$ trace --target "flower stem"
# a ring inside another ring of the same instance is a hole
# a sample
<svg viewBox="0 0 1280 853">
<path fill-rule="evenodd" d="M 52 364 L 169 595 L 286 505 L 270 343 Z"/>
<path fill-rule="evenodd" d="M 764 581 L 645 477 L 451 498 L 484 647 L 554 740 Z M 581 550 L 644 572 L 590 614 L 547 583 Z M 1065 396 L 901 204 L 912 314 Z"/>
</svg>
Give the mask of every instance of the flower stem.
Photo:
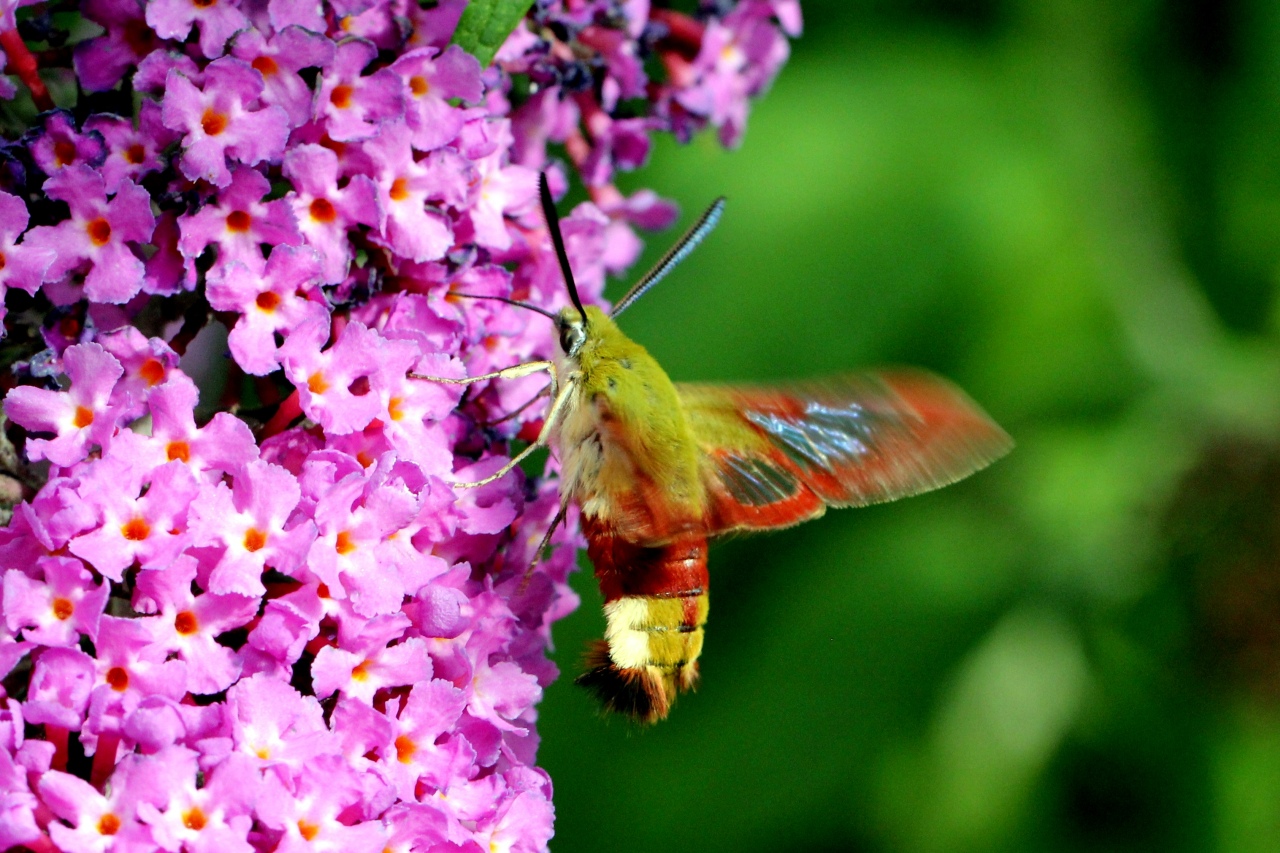
<svg viewBox="0 0 1280 853">
<path fill-rule="evenodd" d="M 43 112 L 54 108 L 54 104 L 47 88 L 37 72 L 38 66 L 35 58 L 22 39 L 17 30 L 13 29 L 0 34 L 0 46 L 7 56 L 9 67 L 29 89 L 37 109 Z"/>
<path fill-rule="evenodd" d="M 121 738 L 119 732 L 105 732 L 99 736 L 97 747 L 92 762 L 90 782 L 94 787 L 102 791 L 115 768 L 118 748 Z"/>
</svg>

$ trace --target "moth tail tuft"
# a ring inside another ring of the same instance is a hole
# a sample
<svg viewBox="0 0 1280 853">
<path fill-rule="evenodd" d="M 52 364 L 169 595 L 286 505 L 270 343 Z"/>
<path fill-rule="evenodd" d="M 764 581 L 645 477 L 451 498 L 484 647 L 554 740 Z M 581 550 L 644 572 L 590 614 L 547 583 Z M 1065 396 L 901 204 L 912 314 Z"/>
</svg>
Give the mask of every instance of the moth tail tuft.
<svg viewBox="0 0 1280 853">
<path fill-rule="evenodd" d="M 624 714 L 637 722 L 651 724 L 665 719 L 675 698 L 677 679 L 674 673 L 668 674 L 653 666 L 638 668 L 619 668 L 612 662 L 607 641 L 599 640 L 591 643 L 585 656 L 586 671 L 575 680 L 576 684 L 585 687 L 593 693 L 606 711 Z M 682 670 L 679 679 L 681 689 L 688 689 L 696 679 L 696 664 L 691 679 Z"/>
</svg>

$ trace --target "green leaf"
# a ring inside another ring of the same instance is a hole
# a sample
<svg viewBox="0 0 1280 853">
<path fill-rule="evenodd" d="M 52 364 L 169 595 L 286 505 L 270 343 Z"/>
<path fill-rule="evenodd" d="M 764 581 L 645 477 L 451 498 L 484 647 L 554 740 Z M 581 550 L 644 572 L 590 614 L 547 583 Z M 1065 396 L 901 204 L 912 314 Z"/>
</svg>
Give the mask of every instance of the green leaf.
<svg viewBox="0 0 1280 853">
<path fill-rule="evenodd" d="M 477 58 L 482 67 L 490 64 L 499 48 L 531 7 L 533 0 L 472 0 L 464 9 L 452 41 Z"/>
</svg>

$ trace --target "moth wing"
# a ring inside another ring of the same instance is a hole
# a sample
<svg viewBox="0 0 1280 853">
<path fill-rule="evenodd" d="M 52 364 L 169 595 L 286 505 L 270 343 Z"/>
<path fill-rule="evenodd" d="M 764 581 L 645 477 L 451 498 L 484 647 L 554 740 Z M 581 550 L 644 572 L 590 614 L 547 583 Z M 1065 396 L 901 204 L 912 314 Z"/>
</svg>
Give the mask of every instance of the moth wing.
<svg viewBox="0 0 1280 853">
<path fill-rule="evenodd" d="M 828 506 L 849 507 L 889 501 L 942 487 L 983 468 L 1012 449 L 1012 440 L 977 404 L 950 382 L 922 371 L 901 370 L 836 377 L 828 380 L 773 387 L 677 384 L 678 393 L 701 452 L 701 476 L 707 495 L 706 530 L 710 535 L 787 527 L 822 514 Z"/>
</svg>

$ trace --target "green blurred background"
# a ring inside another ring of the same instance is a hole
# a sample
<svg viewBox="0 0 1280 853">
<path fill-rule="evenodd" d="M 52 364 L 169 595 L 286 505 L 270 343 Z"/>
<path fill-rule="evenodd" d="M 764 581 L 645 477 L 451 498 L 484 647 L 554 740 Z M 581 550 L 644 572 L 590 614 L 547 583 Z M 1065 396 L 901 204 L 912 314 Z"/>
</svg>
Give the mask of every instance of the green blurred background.
<svg viewBox="0 0 1280 853">
<path fill-rule="evenodd" d="M 772 92 L 755 105 L 742 149 L 726 154 L 708 135 L 687 148 L 665 143 L 625 187 L 650 186 L 683 204 L 686 223 L 719 193 L 730 199 L 721 228 L 682 268 L 627 314 L 622 325 L 678 380 L 766 380 L 819 375 L 879 364 L 921 364 L 957 380 L 1018 440 L 1014 454 L 957 487 L 895 504 L 837 513 L 787 532 L 724 543 L 712 550 L 712 603 L 701 689 L 652 730 L 599 718 L 589 696 L 571 684 L 584 643 L 602 633 L 599 595 L 589 572 L 575 578 L 584 605 L 553 631 L 563 674 L 541 705 L 541 761 L 556 783 L 556 851 L 1141 850 L 1271 851 L 1280 847 L 1280 308 L 1280 5 L 1271 0 L 1095 2 L 1012 0 L 805 2 L 806 30 Z M 646 263 L 672 238 L 654 236 Z"/>
</svg>

